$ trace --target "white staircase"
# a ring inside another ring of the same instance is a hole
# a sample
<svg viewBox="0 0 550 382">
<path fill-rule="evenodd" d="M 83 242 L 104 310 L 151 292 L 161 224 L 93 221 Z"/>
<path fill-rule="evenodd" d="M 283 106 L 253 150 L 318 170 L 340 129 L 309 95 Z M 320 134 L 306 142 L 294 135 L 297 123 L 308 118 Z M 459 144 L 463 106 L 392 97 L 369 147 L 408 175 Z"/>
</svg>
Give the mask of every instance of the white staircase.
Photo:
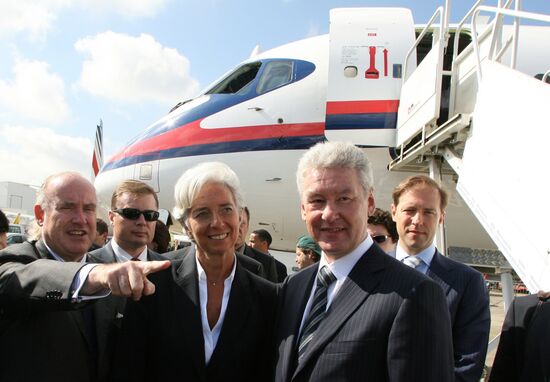
<svg viewBox="0 0 550 382">
<path fill-rule="evenodd" d="M 550 160 L 546 147 L 550 139 L 550 85 L 515 69 L 521 52 L 518 42 L 522 33 L 519 23 L 520 18 L 550 23 L 550 16 L 529 13 L 511 9 L 480 6 L 478 2 L 456 29 L 457 38 L 467 18 L 472 18 L 472 43 L 459 54 L 453 53 L 452 71 L 443 71 L 443 53 L 449 34 L 446 12 L 438 8 L 427 28 L 432 28 L 433 20 L 439 15 L 441 20 L 432 50 L 409 77 L 404 78 L 398 117 L 397 146 L 398 157 L 389 164 L 389 170 L 400 171 L 429 172 L 438 176 L 442 173 L 455 173 L 458 177 L 457 189 L 474 214 L 531 292 L 550 289 L 550 197 L 548 175 Z M 441 98 L 441 80 L 442 76 L 450 76 L 449 119 L 438 124 L 440 102 L 448 102 Z M 475 29 L 479 12 L 494 14 L 496 18 L 480 33 Z M 541 47 L 540 64 L 546 65 L 543 73 L 550 69 L 546 47 Z M 506 30 L 501 20 L 504 15 L 515 18 L 515 26 Z"/>
</svg>

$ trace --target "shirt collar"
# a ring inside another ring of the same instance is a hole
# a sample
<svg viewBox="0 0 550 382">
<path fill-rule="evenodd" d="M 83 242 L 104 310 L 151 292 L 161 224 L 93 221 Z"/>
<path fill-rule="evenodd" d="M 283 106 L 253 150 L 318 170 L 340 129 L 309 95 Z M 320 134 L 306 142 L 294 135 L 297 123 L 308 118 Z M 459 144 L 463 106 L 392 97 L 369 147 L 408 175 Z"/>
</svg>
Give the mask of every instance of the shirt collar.
<svg viewBox="0 0 550 382">
<path fill-rule="evenodd" d="M 195 260 L 197 267 L 199 282 L 203 281 L 204 282 L 208 281 L 207 280 L 206 273 L 200 263 L 200 262 L 196 253 L 196 248 L 195 250 Z M 233 281 L 235 274 L 237 260 L 234 258 L 232 271 L 231 272 L 229 276 L 224 280 L 224 286 L 231 285 Z"/>
<path fill-rule="evenodd" d="M 346 278 L 349 274 L 357 262 L 368 249 L 372 246 L 373 242 L 372 238 L 368 234 L 364 241 L 359 244 L 353 251 L 346 255 L 336 260 L 329 264 L 323 250 L 319 265 L 320 270 L 326 264 L 332 272 L 336 277 L 339 280 Z"/>
<path fill-rule="evenodd" d="M 51 249 L 48 245 L 45 240 L 42 240 L 45 246 L 49 252 L 54 258 L 54 259 L 58 261 L 65 262 L 65 260 Z M 86 254 L 84 254 L 79 262 L 81 263 L 85 263 L 86 261 Z"/>
<path fill-rule="evenodd" d="M 429 267 L 433 258 L 435 254 L 436 247 L 433 243 L 432 244 L 420 252 L 416 256 L 419 258 Z M 396 259 L 401 261 L 410 255 L 401 247 L 401 243 L 399 240 L 396 249 Z"/>
<path fill-rule="evenodd" d="M 133 258 L 130 254 L 120 247 L 116 241 L 114 237 L 113 237 L 111 241 L 111 244 L 116 257 L 120 262 L 129 261 Z M 147 247 L 146 245 L 140 254 L 139 253 L 138 259 L 141 261 L 147 261 Z"/>
</svg>

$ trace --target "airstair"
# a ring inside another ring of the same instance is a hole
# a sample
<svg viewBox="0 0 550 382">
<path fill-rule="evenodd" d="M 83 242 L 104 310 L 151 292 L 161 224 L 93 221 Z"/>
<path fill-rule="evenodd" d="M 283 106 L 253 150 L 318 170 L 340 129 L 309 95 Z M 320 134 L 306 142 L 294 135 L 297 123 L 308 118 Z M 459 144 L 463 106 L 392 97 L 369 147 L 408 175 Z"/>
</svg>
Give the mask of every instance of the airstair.
<svg viewBox="0 0 550 382">
<path fill-rule="evenodd" d="M 405 65 L 415 53 L 418 44 L 429 30 L 434 34 L 432 48 L 411 75 L 405 68 L 398 115 L 396 144 L 398 156 L 388 165 L 391 171 L 429 172 L 434 179 L 441 179 L 442 174 L 452 174 L 458 178 L 457 189 L 461 196 L 530 291 L 550 290 L 550 238 L 547 218 L 550 214 L 547 174 L 550 162 L 545 146 L 550 140 L 550 87 L 545 81 L 550 72 L 546 72 L 542 81 L 524 73 L 517 67 L 521 59 L 520 38 L 526 38 L 519 20 L 534 20 L 539 23 L 550 23 L 550 16 L 521 11 L 517 0 L 512 10 L 510 1 L 498 7 L 483 6 L 479 0 L 457 26 L 449 27 L 449 0 L 445 7 L 438 8 L 408 53 Z M 458 41 L 469 20 L 471 24 L 471 43 L 459 53 Z M 452 64 L 450 70 L 444 68 L 444 57 L 449 41 L 453 41 Z M 480 13 L 491 15 L 494 19 L 479 30 Z M 550 61 L 541 56 L 539 64 L 550 70 Z M 506 28 L 503 22 L 505 17 L 512 18 L 515 25 Z M 439 237 L 438 248 L 446 248 L 443 233 Z M 503 297 L 509 302 L 512 296 L 511 292 Z M 450 84 L 446 89 L 442 83 Z"/>
</svg>

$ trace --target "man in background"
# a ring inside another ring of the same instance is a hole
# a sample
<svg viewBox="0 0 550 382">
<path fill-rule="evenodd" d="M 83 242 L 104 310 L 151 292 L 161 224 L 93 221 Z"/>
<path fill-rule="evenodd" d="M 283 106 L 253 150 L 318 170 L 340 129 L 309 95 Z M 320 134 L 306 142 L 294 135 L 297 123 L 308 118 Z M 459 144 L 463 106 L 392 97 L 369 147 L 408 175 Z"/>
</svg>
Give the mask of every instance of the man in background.
<svg viewBox="0 0 550 382">
<path fill-rule="evenodd" d="M 97 217 L 96 222 L 96 235 L 91 247 L 89 251 L 92 251 L 103 247 L 105 244 L 107 240 L 108 234 L 108 226 L 106 222 L 102 219 Z"/>
<path fill-rule="evenodd" d="M 407 178 L 394 189 L 391 211 L 399 234 L 398 246 L 392 256 L 431 278 L 440 285 L 445 294 L 451 319 L 453 339 L 455 382 L 478 382 L 482 376 L 488 343 L 490 323 L 489 297 L 482 274 L 470 267 L 442 255 L 435 247 L 434 240 L 437 228 L 444 221 L 447 202 L 447 194 L 439 184 L 424 174 Z"/>
<path fill-rule="evenodd" d="M 272 236 L 267 230 L 263 229 L 259 229 L 253 231 L 250 236 L 249 241 L 249 246 L 273 258 L 275 262 L 277 273 L 277 282 L 282 283 L 287 276 L 287 269 L 285 265 L 281 262 L 276 259 L 269 253 L 269 249 L 271 245 L 272 241 Z"/>
</svg>

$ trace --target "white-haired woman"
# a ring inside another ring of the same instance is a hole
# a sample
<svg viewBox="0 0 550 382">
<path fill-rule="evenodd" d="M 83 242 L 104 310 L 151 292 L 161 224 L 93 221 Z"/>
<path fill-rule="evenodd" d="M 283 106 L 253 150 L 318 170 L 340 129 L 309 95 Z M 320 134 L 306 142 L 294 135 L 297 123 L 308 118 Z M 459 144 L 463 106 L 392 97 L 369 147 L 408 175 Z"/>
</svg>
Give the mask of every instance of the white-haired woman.
<svg viewBox="0 0 550 382">
<path fill-rule="evenodd" d="M 275 285 L 247 271 L 236 258 L 234 247 L 238 234 L 240 210 L 243 204 L 237 176 L 227 165 L 217 162 L 201 163 L 186 171 L 177 182 L 175 189 L 176 207 L 174 213 L 193 242 L 195 250 L 173 263 L 171 270 L 151 275 L 150 279 L 156 286 L 156 293 L 137 302 L 128 302 L 115 359 L 115 380 L 149 381 L 154 380 L 171 380 L 173 375 L 180 375 L 183 381 L 271 381 L 273 345 L 272 341 L 276 302 L 276 289 Z"/>
</svg>

